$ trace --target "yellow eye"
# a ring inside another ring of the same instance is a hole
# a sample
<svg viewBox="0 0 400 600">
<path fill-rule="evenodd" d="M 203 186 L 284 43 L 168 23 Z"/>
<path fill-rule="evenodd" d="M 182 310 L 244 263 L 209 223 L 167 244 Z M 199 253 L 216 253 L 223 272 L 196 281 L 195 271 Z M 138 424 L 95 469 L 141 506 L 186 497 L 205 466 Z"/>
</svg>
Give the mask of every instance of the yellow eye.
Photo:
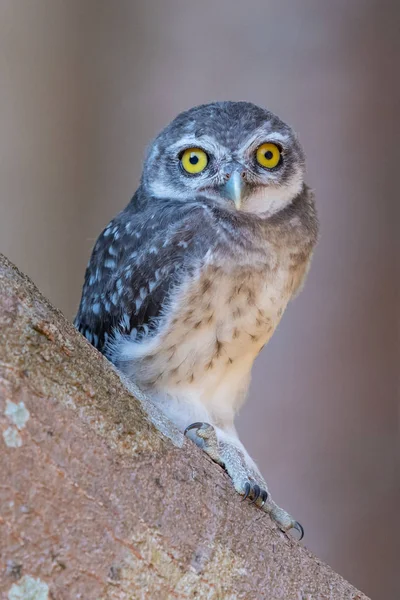
<svg viewBox="0 0 400 600">
<path fill-rule="evenodd" d="M 279 164 L 281 157 L 281 153 L 279 148 L 275 144 L 271 143 L 263 143 L 257 150 L 256 154 L 257 162 L 263 167 L 271 169 L 275 167 Z"/>
<path fill-rule="evenodd" d="M 202 149 L 198 148 L 190 148 L 185 150 L 181 158 L 181 163 L 183 167 L 188 173 L 193 174 L 197 174 L 203 171 L 206 167 L 208 163 L 208 156 Z"/>
</svg>

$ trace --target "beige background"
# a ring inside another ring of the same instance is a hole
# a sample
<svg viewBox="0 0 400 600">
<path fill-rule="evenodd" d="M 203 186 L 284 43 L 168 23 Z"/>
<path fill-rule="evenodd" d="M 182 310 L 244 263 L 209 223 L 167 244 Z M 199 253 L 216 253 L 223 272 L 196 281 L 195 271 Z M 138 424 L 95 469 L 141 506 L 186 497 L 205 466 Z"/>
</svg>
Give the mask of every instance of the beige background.
<svg viewBox="0 0 400 600">
<path fill-rule="evenodd" d="M 0 250 L 32 277 L 46 295 L 71 318 L 77 308 L 84 271 L 93 241 L 107 221 L 127 203 L 137 184 L 145 145 L 176 113 L 195 104 L 216 99 L 244 99 L 267 106 L 293 125 L 300 135 L 308 156 L 308 179 L 316 191 L 322 225 L 321 239 L 305 290 L 288 311 L 276 335 L 257 361 L 249 400 L 238 422 L 243 440 L 260 465 L 277 501 L 293 512 L 306 528 L 305 544 L 375 599 L 399 600 L 399 475 L 398 364 L 400 356 L 398 319 L 399 289 L 399 112 L 400 4 L 376 0 L 291 0 L 217 0 L 145 0 L 0 0 Z"/>
</svg>

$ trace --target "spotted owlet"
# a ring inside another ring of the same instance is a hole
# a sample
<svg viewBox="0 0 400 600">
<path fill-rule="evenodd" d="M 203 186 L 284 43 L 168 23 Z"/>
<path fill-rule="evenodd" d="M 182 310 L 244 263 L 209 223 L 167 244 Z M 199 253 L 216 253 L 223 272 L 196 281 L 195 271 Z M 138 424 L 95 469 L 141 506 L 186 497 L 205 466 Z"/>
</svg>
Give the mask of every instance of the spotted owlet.
<svg viewBox="0 0 400 600">
<path fill-rule="evenodd" d="M 303 535 L 302 526 L 271 500 L 265 481 L 239 439 L 234 424 L 234 416 L 245 400 L 254 360 L 272 335 L 290 299 L 294 297 L 304 281 L 316 241 L 318 227 L 313 195 L 304 181 L 304 153 L 292 129 L 269 111 L 246 102 L 219 102 L 193 108 L 179 115 L 163 130 L 149 147 L 139 188 L 126 208 L 112 220 L 97 240 L 86 273 L 81 302 L 75 324 L 82 334 L 144 392 L 184 432 L 229 472 L 236 490 L 270 514 L 284 532 L 294 527 Z"/>
</svg>

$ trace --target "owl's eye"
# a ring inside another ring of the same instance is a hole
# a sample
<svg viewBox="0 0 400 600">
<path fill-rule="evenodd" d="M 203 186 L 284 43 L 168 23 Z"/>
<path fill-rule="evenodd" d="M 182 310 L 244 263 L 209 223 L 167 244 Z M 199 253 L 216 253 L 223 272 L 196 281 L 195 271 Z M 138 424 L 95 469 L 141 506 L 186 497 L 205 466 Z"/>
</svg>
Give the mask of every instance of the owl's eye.
<svg viewBox="0 0 400 600">
<path fill-rule="evenodd" d="M 189 148 L 183 152 L 180 160 L 183 168 L 187 172 L 191 174 L 197 174 L 203 171 L 206 167 L 208 163 L 208 156 L 202 149 L 198 148 Z"/>
<path fill-rule="evenodd" d="M 281 159 L 281 152 L 279 148 L 275 144 L 271 143 L 264 143 L 257 149 L 256 153 L 256 157 L 257 161 L 262 167 L 266 168 L 271 169 L 277 166 Z"/>
</svg>

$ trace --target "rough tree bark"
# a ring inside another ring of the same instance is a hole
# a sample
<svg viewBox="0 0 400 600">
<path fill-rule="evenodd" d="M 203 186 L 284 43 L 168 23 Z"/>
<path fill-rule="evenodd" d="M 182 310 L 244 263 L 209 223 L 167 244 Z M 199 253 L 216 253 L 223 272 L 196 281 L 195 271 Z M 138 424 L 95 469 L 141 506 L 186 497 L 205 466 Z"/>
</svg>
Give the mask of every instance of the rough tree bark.
<svg viewBox="0 0 400 600">
<path fill-rule="evenodd" d="M 294 600 L 325 599 L 367 599 L 302 546 L 281 533 L 266 515 L 247 503 L 241 503 L 224 472 L 153 409 L 149 418 L 142 401 L 132 396 L 112 367 L 37 290 L 33 283 L 4 258 L 0 260 L 0 596 L 12 600 L 76 599 L 95 600 L 194 598 L 220 599 L 255 598 Z"/>
</svg>

